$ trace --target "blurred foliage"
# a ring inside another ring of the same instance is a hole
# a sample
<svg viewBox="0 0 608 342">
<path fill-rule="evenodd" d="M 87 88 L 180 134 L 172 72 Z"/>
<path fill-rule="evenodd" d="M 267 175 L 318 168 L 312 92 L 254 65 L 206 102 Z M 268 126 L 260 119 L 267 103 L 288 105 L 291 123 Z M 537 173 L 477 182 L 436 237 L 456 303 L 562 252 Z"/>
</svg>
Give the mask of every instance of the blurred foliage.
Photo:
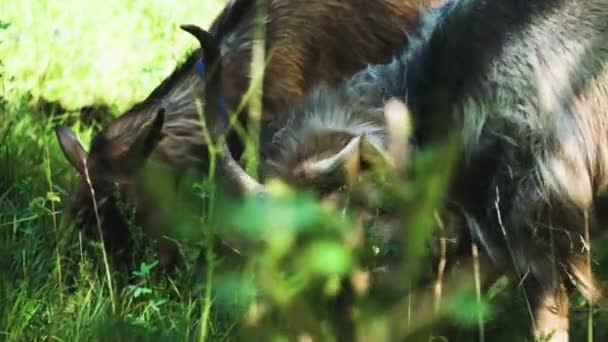
<svg viewBox="0 0 608 342">
<path fill-rule="evenodd" d="M 450 149 L 419 152 L 411 161 L 407 180 L 380 177 L 370 190 L 364 187 L 363 194 L 381 204 L 388 198 L 398 219 L 389 241 L 381 239 L 382 216 L 376 211 L 368 223 L 353 204 L 355 193 L 343 203 L 320 201 L 310 193 L 297 193 L 276 183 L 269 198 L 248 198 L 243 204 L 219 198 L 212 212 L 202 211 L 198 226 L 176 219 L 175 230 L 207 232 L 200 241 L 178 241 L 187 262 L 170 276 L 156 271 L 158 262 L 140 227 L 132 226 L 137 238 L 132 270 L 114 263 L 111 268 L 116 304 L 111 301 L 99 246 L 69 225 L 61 211 L 76 174 L 66 162 L 56 142 L 53 127 L 69 120 L 85 143 L 101 125 L 72 116 L 76 109 L 85 105 L 106 106 L 101 116 L 112 116 L 147 95 L 195 45 L 191 38 L 178 31 L 178 24 L 190 22 L 207 27 L 222 6 L 222 1 L 107 0 L 103 1 L 60 0 L 0 1 L 0 339 L 8 341 L 37 340 L 185 341 L 199 340 L 204 326 L 210 340 L 333 340 L 337 336 L 347 339 L 356 333 L 361 340 L 382 341 L 396 334 L 403 340 L 436 340 L 469 341 L 478 339 L 480 316 L 487 341 L 518 341 L 528 339 L 529 317 L 519 290 L 503 278 L 482 299 L 476 296 L 469 276 L 463 283 L 445 284 L 446 293 L 441 310 L 434 314 L 432 298 L 414 290 L 417 284 L 434 276 L 429 264 L 429 241 L 454 154 Z M 588 314 L 586 303 L 577 296 L 573 303 L 572 340 L 586 338 Z M 220 237 L 255 246 L 239 253 L 214 253 L 210 247 Z M 608 340 L 608 315 L 599 309 L 593 316 L 596 341 Z M 220 190 L 209 180 L 191 188 L 207 202 Z M 598 270 L 604 272 L 608 257 L 599 240 L 593 247 Z M 165 181 L 158 176 L 152 179 L 161 198 Z M 123 204 L 123 214 L 132 217 L 131 208 Z"/>
</svg>

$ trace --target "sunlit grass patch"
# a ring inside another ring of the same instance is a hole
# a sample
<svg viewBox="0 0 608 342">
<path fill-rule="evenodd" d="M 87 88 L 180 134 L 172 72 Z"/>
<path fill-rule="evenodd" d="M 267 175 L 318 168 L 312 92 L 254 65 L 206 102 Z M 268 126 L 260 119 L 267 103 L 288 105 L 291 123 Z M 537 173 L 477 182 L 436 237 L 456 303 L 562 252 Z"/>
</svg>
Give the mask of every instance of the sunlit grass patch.
<svg viewBox="0 0 608 342">
<path fill-rule="evenodd" d="M 186 23 L 195 23 L 207 28 L 221 8 L 223 1 L 197 1 L 129 0 L 88 1 L 70 0 L 60 1 L 28 0 L 24 1 L 1 1 L 0 6 L 0 20 L 8 25 L 7 29 L 0 32 L 0 55 L 5 65 L 5 78 L 11 80 L 8 87 L 15 88 L 15 93 L 11 92 L 12 100 L 26 92 L 52 100 L 59 100 L 67 106 L 73 108 L 97 102 L 116 104 L 122 109 L 133 101 L 144 97 L 173 69 L 177 61 L 183 58 L 187 50 L 193 47 L 193 42 L 179 30 L 178 25 Z"/>
<path fill-rule="evenodd" d="M 193 22 L 207 28 L 223 5 L 222 1 L 67 1 L 1 1 L 0 7 L 0 269 L 0 339 L 10 341 L 53 339 L 69 341 L 98 340 L 102 337 L 187 339 L 197 335 L 198 292 L 176 299 L 175 283 L 147 278 L 142 274 L 113 273 L 118 291 L 117 308 L 113 310 L 101 268 L 99 246 L 79 235 L 78 231 L 63 225 L 60 211 L 64 208 L 68 185 L 77 176 L 60 152 L 53 128 L 66 119 L 39 106 L 40 98 L 57 102 L 68 109 L 99 103 L 110 106 L 114 114 L 146 96 L 194 46 L 178 28 L 179 24 Z M 97 126 L 87 126 L 76 120 L 73 126 L 86 146 Z M 141 262 L 153 264 L 154 259 L 149 251 L 140 253 Z M 212 335 L 225 333 L 218 320 Z M 188 289 L 182 286 L 180 294 Z"/>
</svg>

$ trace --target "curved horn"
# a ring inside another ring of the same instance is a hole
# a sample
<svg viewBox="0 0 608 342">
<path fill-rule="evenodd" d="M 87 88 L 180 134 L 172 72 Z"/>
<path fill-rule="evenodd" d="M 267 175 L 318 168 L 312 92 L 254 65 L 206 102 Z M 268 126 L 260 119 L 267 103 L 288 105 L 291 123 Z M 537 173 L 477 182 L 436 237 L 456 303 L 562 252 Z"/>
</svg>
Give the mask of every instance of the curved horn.
<svg viewBox="0 0 608 342">
<path fill-rule="evenodd" d="M 189 33 L 193 35 L 199 42 L 203 51 L 203 56 L 206 62 L 212 64 L 218 61 L 220 56 L 220 52 L 215 40 L 215 38 L 212 34 L 196 25 L 187 24 L 185 25 L 180 25 L 180 28 Z"/>
<path fill-rule="evenodd" d="M 222 140 L 221 150 L 218 154 L 218 164 L 220 165 L 226 176 L 232 185 L 236 186 L 238 192 L 244 194 L 261 194 L 265 193 L 264 186 L 252 177 L 235 161 L 228 148 L 224 140 Z"/>
<path fill-rule="evenodd" d="M 220 91 L 222 86 L 221 77 L 221 70 L 220 51 L 212 34 L 195 25 L 181 25 L 180 28 L 192 34 L 200 42 L 203 53 L 204 62 L 209 66 L 209 70 L 205 76 L 204 92 L 203 95 L 206 102 L 206 112 L 212 115 L 205 115 L 206 119 L 212 119 L 212 132 L 216 132 L 219 122 L 220 115 L 216 112 L 220 107 L 219 99 L 221 94 Z M 240 193 L 250 193 L 259 194 L 264 193 L 264 187 L 252 177 L 235 161 L 228 148 L 223 134 L 219 134 L 218 141 L 220 149 L 218 153 L 219 164 L 231 184 L 235 186 Z"/>
<path fill-rule="evenodd" d="M 180 25 L 180 28 L 194 36 L 200 42 L 203 55 L 203 60 L 207 68 L 204 81 L 202 97 L 205 102 L 205 118 L 210 124 L 212 134 L 216 135 L 218 131 L 221 131 L 223 127 L 221 120 L 221 113 L 218 112 L 221 105 L 220 100 L 222 92 L 222 69 L 220 59 L 221 55 L 214 36 L 198 26 L 194 25 Z"/>
</svg>

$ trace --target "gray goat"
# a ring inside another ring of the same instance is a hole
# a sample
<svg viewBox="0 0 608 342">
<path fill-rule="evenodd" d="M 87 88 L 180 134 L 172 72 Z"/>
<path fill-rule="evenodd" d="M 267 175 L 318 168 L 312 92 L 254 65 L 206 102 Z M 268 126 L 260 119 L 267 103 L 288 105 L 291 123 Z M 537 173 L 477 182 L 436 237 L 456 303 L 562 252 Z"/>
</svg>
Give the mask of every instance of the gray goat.
<svg viewBox="0 0 608 342">
<path fill-rule="evenodd" d="M 281 129 L 266 149 L 266 174 L 308 186 L 334 189 L 345 179 L 335 178 L 336 172 L 355 156 L 364 162 L 364 144 L 385 150 L 388 144 L 386 122 L 382 114 L 386 99 L 401 98 L 411 110 L 416 144 L 421 149 L 450 141 L 455 135 L 461 145 L 460 156 L 447 198 L 456 230 L 467 237 L 459 241 L 481 246 L 483 256 L 491 266 L 488 284 L 503 272 L 514 276 L 522 285 L 532 308 L 534 334 L 558 341 L 568 341 L 569 294 L 575 284 L 588 300 L 597 300 L 601 295 L 591 271 L 589 235 L 606 224 L 604 209 L 608 179 L 608 71 L 604 65 L 608 55 L 608 0 L 462 0 L 450 2 L 438 12 L 429 14 L 419 32 L 411 37 L 412 46 L 393 62 L 385 65 L 371 66 L 336 88 L 320 87 L 291 111 Z"/>
</svg>

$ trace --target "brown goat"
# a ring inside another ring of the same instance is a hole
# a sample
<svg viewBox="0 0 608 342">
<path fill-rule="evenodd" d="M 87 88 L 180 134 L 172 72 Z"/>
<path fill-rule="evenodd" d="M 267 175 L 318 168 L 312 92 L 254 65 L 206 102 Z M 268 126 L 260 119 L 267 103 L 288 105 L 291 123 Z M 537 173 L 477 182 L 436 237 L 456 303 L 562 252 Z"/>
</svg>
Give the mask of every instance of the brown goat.
<svg viewBox="0 0 608 342">
<path fill-rule="evenodd" d="M 315 85 L 322 83 L 334 84 L 368 64 L 388 61 L 394 53 L 407 45 L 407 32 L 418 23 L 420 9 L 419 2 L 414 0 L 361 0 L 339 1 L 317 0 L 313 1 L 275 0 L 268 1 L 236 0 L 229 3 L 210 29 L 219 45 L 222 85 L 221 89 L 229 109 L 235 109 L 248 86 L 255 19 L 259 5 L 265 10 L 266 53 L 268 57 L 263 84 L 263 101 L 262 131 L 272 132 L 278 115 Z M 141 221 L 147 217 L 145 198 L 135 176 L 149 155 L 152 164 L 178 176 L 190 168 L 206 170 L 209 157 L 194 99 L 194 91 L 204 83 L 196 72 L 200 52 L 196 51 L 144 100 L 113 121 L 93 139 L 88 155 L 75 136 L 66 128 L 57 129 L 57 135 L 67 158 L 82 176 L 81 184 L 72 191 L 69 211 L 88 225 L 100 219 L 100 229 L 108 248 L 115 254 L 125 253 L 128 239 L 127 225 L 119 212 L 112 184 L 118 183 L 120 192 L 129 194 L 127 201 L 135 206 Z M 144 229 L 151 232 L 153 237 L 160 240 L 159 258 L 163 266 L 171 265 L 175 258 L 175 250 L 161 235 L 172 233 L 164 225 L 160 215 L 150 227 L 143 222 Z M 233 154 L 238 156 L 242 149 L 241 141 L 230 135 L 227 142 Z M 98 219 L 94 211 L 90 188 L 94 190 L 97 201 Z M 219 120 L 215 115 L 204 119 L 213 125 Z M 207 60 L 212 70 L 215 66 Z M 241 115 L 242 122 L 246 115 Z"/>
</svg>

